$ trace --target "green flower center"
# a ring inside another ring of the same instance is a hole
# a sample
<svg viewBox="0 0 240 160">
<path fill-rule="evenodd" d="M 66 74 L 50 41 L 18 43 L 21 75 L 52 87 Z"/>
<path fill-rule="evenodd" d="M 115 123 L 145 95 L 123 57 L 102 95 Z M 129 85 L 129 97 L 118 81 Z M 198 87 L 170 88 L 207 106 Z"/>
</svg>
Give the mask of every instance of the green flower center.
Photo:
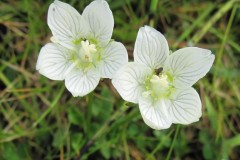
<svg viewBox="0 0 240 160">
<path fill-rule="evenodd" d="M 161 95 L 165 95 L 168 91 L 169 87 L 169 83 L 167 79 L 167 75 L 160 75 L 162 76 L 153 75 L 151 79 L 150 80 L 150 84 L 151 88 L 154 93 L 155 94 L 160 96 Z"/>
<path fill-rule="evenodd" d="M 147 78 L 145 82 L 146 91 L 144 93 L 143 91 L 143 96 L 150 96 L 154 98 L 155 99 L 167 98 L 171 93 L 174 89 L 174 88 L 170 80 L 171 79 L 167 74 L 163 73 L 159 74 L 161 75 L 156 75 L 154 74 L 150 77 Z"/>
<path fill-rule="evenodd" d="M 76 48 L 73 52 L 72 56 L 72 60 L 78 67 L 86 69 L 91 68 L 91 67 L 96 65 L 97 60 L 98 60 L 100 55 L 99 53 L 99 49 L 97 49 L 97 47 L 94 43 L 90 43 L 90 41 L 85 39 L 80 39 L 82 40 L 79 40 L 74 43 L 76 47 Z"/>
<path fill-rule="evenodd" d="M 80 49 L 78 53 L 78 55 L 81 61 L 83 62 L 87 62 L 91 63 L 94 62 L 94 61 L 97 57 L 97 52 L 96 54 L 97 50 L 95 44 L 90 44 L 88 40 L 84 41 L 81 41 L 81 44 Z"/>
</svg>

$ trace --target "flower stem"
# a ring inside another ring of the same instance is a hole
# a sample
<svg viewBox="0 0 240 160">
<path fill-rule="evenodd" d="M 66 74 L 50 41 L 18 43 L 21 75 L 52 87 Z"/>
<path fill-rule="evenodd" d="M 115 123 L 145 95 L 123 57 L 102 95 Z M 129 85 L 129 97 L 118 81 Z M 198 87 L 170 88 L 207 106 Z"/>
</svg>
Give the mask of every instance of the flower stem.
<svg viewBox="0 0 240 160">
<path fill-rule="evenodd" d="M 62 95 L 64 91 L 65 87 L 66 86 L 62 85 L 57 95 L 47 110 L 33 123 L 32 127 L 35 127 L 48 115 L 57 104 Z"/>
<path fill-rule="evenodd" d="M 169 151 L 167 156 L 166 160 L 169 160 L 174 146 L 175 146 L 176 139 L 178 135 L 179 131 L 180 125 L 177 125 L 176 132 L 175 130 L 174 138 Z"/>
</svg>

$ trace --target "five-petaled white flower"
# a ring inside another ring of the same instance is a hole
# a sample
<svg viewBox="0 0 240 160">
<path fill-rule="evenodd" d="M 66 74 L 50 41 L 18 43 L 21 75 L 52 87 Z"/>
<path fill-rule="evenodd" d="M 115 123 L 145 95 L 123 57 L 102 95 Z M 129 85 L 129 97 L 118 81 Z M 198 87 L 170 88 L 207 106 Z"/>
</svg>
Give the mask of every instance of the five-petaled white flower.
<svg viewBox="0 0 240 160">
<path fill-rule="evenodd" d="M 169 49 L 168 44 L 164 36 L 159 32 L 153 28 L 146 26 L 139 29 L 135 44 L 134 53 L 134 62 L 130 62 L 118 71 L 112 80 L 113 84 L 124 100 L 135 103 L 139 103 L 139 106 L 141 114 L 145 123 L 152 128 L 157 130 L 169 128 L 172 123 L 189 124 L 193 122 L 198 121 L 201 116 L 201 103 L 200 98 L 196 90 L 192 88 L 192 85 L 205 75 L 210 69 L 214 61 L 215 57 L 210 50 L 194 47 L 187 47 L 179 50 L 169 55 Z"/>
<path fill-rule="evenodd" d="M 102 0 L 95 0 L 86 7 L 81 16 L 73 7 L 66 3 L 56 0 L 49 6 L 47 21 L 53 35 L 51 39 L 52 43 L 46 44 L 41 50 L 38 59 L 36 69 L 43 75 L 53 80 L 65 80 L 66 88 L 75 96 L 84 96 L 95 89 L 99 82 L 100 78 L 112 78 L 113 74 L 123 65 L 127 63 L 128 59 L 126 48 L 121 43 L 111 40 L 114 25 L 114 21 L 112 13 L 106 1 Z"/>
</svg>

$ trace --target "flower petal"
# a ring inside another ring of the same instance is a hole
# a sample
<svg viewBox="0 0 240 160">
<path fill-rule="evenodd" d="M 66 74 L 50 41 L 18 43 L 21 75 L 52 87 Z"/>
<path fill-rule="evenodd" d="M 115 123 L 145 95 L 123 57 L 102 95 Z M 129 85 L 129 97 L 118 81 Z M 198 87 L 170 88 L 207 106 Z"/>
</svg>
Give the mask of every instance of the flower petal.
<svg viewBox="0 0 240 160">
<path fill-rule="evenodd" d="M 149 96 L 147 97 L 141 97 L 139 100 L 139 106 L 141 114 L 145 123 L 150 127 L 157 130 L 166 129 L 170 127 L 172 123 L 171 118 L 169 115 L 168 110 L 167 111 L 169 103 L 165 100 L 164 99 L 155 101 Z"/>
<path fill-rule="evenodd" d="M 65 80 L 65 84 L 67 88 L 72 94 L 74 97 L 79 96 L 84 96 L 86 95 L 95 89 L 99 82 L 100 78 L 100 74 L 94 69 L 90 69 L 87 71 L 83 71 L 82 69 L 78 68 L 76 68 L 67 76 Z"/>
<path fill-rule="evenodd" d="M 67 75 L 69 71 L 70 72 L 74 65 L 75 64 L 70 63 L 69 58 L 69 50 L 65 48 L 58 44 L 48 43 L 43 47 L 41 48 L 39 56 L 37 62 L 36 69 L 43 75 L 53 80 L 64 80 L 66 74 Z"/>
<path fill-rule="evenodd" d="M 201 78 L 205 76 L 206 74 L 210 69 L 214 61 L 215 57 L 211 52 L 210 50 L 194 47 L 187 47 L 176 51 L 176 52 L 170 55 L 164 67 L 164 71 L 168 73 L 172 76 L 174 85 L 177 88 L 185 88 L 190 87 L 195 83 Z"/>
<path fill-rule="evenodd" d="M 86 7 L 83 12 L 82 15 L 84 18 L 89 24 L 90 29 L 91 33 L 90 34 L 87 38 L 89 39 L 93 39 L 97 41 L 99 46 L 105 46 L 110 41 L 112 34 L 114 25 L 114 21 L 112 13 L 107 2 L 103 0 L 95 0 Z"/>
<path fill-rule="evenodd" d="M 134 61 L 148 66 L 149 67 L 153 69 L 157 69 L 161 67 L 163 67 L 164 63 L 167 58 L 169 53 L 169 49 L 167 41 L 163 35 L 159 32 L 153 28 L 148 26 L 144 26 L 146 27 L 141 27 L 138 32 L 137 38 L 135 43 L 134 52 Z"/>
<path fill-rule="evenodd" d="M 84 37 L 87 31 L 86 29 L 87 27 L 87 23 L 84 23 L 84 21 L 81 16 L 76 9 L 69 5 L 69 4 L 55 0 L 50 6 L 48 12 L 48 24 L 51 30 L 54 37 L 53 39 L 57 42 L 66 47 L 71 49 L 75 40 L 79 39 L 80 37 Z"/>
<path fill-rule="evenodd" d="M 201 107 L 202 107 L 201 102 L 199 95 L 196 91 L 196 90 L 191 87 L 191 88 L 186 89 L 182 90 L 178 90 L 171 96 L 170 101 L 170 105 L 169 112 L 172 118 L 173 122 L 173 123 L 188 124 L 198 121 L 202 114 Z"/>
<path fill-rule="evenodd" d="M 142 94 L 145 89 L 145 85 L 144 84 L 147 77 L 151 75 L 151 69 L 145 66 L 138 63 L 131 62 L 121 68 L 114 76 L 112 80 L 113 85 L 117 90 L 123 99 L 130 102 L 137 103 L 139 98 Z"/>
<path fill-rule="evenodd" d="M 123 44 L 118 42 L 112 41 L 114 42 L 110 42 L 102 52 L 101 55 L 101 60 L 99 66 L 102 78 L 112 78 L 113 76 L 116 72 L 117 71 L 128 62 L 128 54 L 126 49 L 123 45 Z"/>
</svg>

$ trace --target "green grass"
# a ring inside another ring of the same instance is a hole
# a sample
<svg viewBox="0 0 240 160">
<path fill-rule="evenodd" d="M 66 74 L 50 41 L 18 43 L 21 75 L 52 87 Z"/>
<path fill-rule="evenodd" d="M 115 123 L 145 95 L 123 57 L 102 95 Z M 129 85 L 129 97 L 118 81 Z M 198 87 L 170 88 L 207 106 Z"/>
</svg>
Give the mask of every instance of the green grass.
<svg viewBox="0 0 240 160">
<path fill-rule="evenodd" d="M 211 2 L 198 0 L 194 1 L 142 0 L 108 0 L 114 16 L 115 24 L 113 39 L 124 43 L 127 48 L 131 61 L 134 44 L 139 27 L 146 25 L 151 25 L 164 34 L 168 40 L 170 48 L 174 51 L 190 44 L 212 50 L 216 57 L 214 65 L 206 77 L 202 79 L 194 86 L 200 94 L 203 106 L 203 115 L 199 122 L 187 126 L 179 125 L 173 125 L 170 129 L 159 131 L 153 130 L 144 124 L 137 105 L 124 102 L 119 96 L 111 84 L 111 80 L 103 79 L 94 92 L 82 98 L 74 98 L 66 89 L 63 82 L 50 80 L 39 74 L 35 69 L 37 57 L 42 46 L 48 42 L 51 35 L 46 19 L 48 6 L 53 1 L 47 0 L 43 1 L 23 0 L 18 1 L 10 0 L 1 0 L 0 5 L 0 160 L 53 160 L 58 159 L 62 160 L 79 159 L 135 159 L 139 160 L 178 159 L 190 159 L 194 160 L 207 159 L 238 159 L 240 155 L 240 45 L 240 2 L 235 0 Z M 89 4 L 90 0 L 71 0 L 68 2 L 81 12 L 85 6 Z"/>
</svg>

